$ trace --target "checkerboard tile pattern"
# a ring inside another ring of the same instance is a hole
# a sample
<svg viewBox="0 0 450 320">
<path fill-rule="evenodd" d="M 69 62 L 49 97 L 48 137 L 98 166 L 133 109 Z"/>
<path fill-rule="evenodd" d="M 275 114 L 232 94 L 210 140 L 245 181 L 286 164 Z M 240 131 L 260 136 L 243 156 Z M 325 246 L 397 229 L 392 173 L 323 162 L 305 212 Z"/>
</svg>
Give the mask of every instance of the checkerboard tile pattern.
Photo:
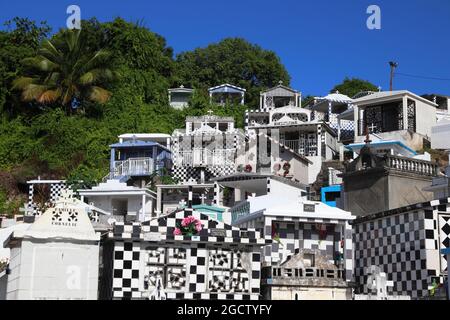
<svg viewBox="0 0 450 320">
<path fill-rule="evenodd" d="M 199 183 L 201 179 L 201 170 L 204 169 L 199 167 L 183 166 L 174 166 L 172 169 L 172 176 L 176 179 L 181 183 Z M 223 176 L 230 175 L 236 172 L 234 165 L 228 166 L 209 166 L 204 168 L 205 176 L 205 181 L 209 181 L 213 178 Z"/>
<path fill-rule="evenodd" d="M 439 217 L 439 249 L 443 249 L 448 248 L 450 247 L 450 214 L 440 214 Z M 448 264 L 446 255 L 442 255 L 440 256 L 441 272 L 446 273 L 447 273 L 447 268 Z"/>
<path fill-rule="evenodd" d="M 113 296 L 116 298 L 128 299 L 141 297 L 141 293 L 139 290 L 139 279 L 140 261 L 141 245 L 139 242 L 127 241 L 120 241 L 115 243 L 114 252 L 113 277 Z"/>
<path fill-rule="evenodd" d="M 353 256 L 352 227 L 347 222 L 330 219 L 316 219 L 304 217 L 276 217 L 264 216 L 251 221 L 245 221 L 236 225 L 240 227 L 246 227 L 250 225 L 258 225 L 262 227 L 258 229 L 263 234 L 266 241 L 271 243 L 262 248 L 263 266 L 271 266 L 281 264 L 290 256 L 300 249 L 316 249 L 321 251 L 323 255 L 327 256 L 330 262 L 334 262 L 335 255 L 339 252 L 344 254 L 344 261 L 345 277 L 346 281 L 353 281 Z M 279 234 L 281 244 L 274 241 L 270 242 L 274 230 Z M 326 227 L 327 231 L 319 235 L 317 223 Z M 344 248 L 341 248 L 341 240 L 344 244 Z"/>
<path fill-rule="evenodd" d="M 438 250 L 448 244 L 447 235 L 443 228 L 447 231 L 446 221 L 450 214 L 449 198 L 419 204 L 379 213 L 371 216 L 357 219 L 354 223 L 355 271 L 355 279 L 359 286 L 357 293 L 369 293 L 366 286 L 367 276 L 367 268 L 372 265 L 380 266 L 383 271 L 387 273 L 388 279 L 394 281 L 394 286 L 391 290 L 394 294 L 409 295 L 413 298 L 419 298 L 428 296 L 428 288 L 434 277 L 441 277 L 446 265 L 443 257 Z M 441 262 L 440 268 L 436 268 L 436 256 Z"/>
<path fill-rule="evenodd" d="M 250 299 L 254 300 L 259 298 L 261 260 L 259 251 L 262 244 L 266 244 L 265 239 L 260 238 L 260 233 L 253 229 L 240 229 L 214 220 L 194 210 L 189 208 L 173 213 L 166 217 L 144 223 L 116 223 L 112 231 L 108 236 L 114 243 L 113 298 L 118 299 L 145 299 L 150 291 L 155 290 L 158 278 L 164 280 L 164 288 L 167 299 Z M 173 231 L 175 227 L 185 216 L 193 215 L 201 221 L 203 229 L 198 236 L 174 236 Z M 157 235 L 157 239 L 151 241 L 145 234 Z"/>
<path fill-rule="evenodd" d="M 49 199 L 49 205 L 54 204 L 57 199 L 58 199 L 60 195 L 63 190 L 67 190 L 69 188 L 63 180 L 58 182 L 46 183 L 43 182 L 34 184 L 35 183 L 29 183 L 28 196 L 28 208 L 32 209 L 31 210 L 33 216 L 39 216 L 43 214 L 34 201 L 35 192 L 39 185 L 49 185 L 49 194 L 47 195 Z"/>
</svg>

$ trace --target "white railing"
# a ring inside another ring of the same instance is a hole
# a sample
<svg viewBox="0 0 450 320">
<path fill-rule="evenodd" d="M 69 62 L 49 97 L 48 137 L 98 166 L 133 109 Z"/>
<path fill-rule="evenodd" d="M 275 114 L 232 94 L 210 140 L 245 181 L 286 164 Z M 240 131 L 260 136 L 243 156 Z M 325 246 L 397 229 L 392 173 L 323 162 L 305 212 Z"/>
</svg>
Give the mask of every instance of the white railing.
<svg viewBox="0 0 450 320">
<path fill-rule="evenodd" d="M 436 176 L 438 172 L 437 164 L 428 161 L 408 158 L 396 156 L 387 156 L 387 167 L 403 171 L 410 172 L 423 175 L 432 176 Z"/>
<path fill-rule="evenodd" d="M 296 140 L 290 140 L 280 139 L 280 143 L 289 148 L 302 155 L 307 156 L 316 156 L 317 154 L 317 142 L 315 138 L 314 139 L 308 138 L 304 138 L 306 139 Z"/>
<path fill-rule="evenodd" d="M 284 139 L 280 140 L 280 144 L 281 143 L 287 147 L 296 151 L 300 150 L 299 149 L 299 140 L 285 140 Z"/>
<path fill-rule="evenodd" d="M 223 166 L 234 165 L 235 149 L 217 149 L 213 150 L 205 149 L 194 149 L 190 151 L 183 151 L 179 152 L 174 155 L 176 165 L 181 166 Z"/>
<path fill-rule="evenodd" d="M 123 176 L 143 175 L 147 175 L 153 173 L 154 168 L 153 167 L 153 158 L 130 158 L 124 161 L 115 161 L 115 167 L 113 171 L 110 176 L 111 178 Z"/>
</svg>

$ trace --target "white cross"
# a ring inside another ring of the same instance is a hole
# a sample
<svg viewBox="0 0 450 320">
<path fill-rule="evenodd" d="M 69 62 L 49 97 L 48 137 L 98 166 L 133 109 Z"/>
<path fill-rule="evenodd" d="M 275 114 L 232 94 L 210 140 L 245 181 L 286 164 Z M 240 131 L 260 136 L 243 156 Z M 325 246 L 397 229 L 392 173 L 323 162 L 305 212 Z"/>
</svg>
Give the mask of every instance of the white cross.
<svg viewBox="0 0 450 320">
<path fill-rule="evenodd" d="M 186 202 L 183 198 L 179 203 L 180 206 L 183 207 L 186 205 Z"/>
<path fill-rule="evenodd" d="M 202 194 L 200 197 L 202 205 L 203 204 L 204 204 L 206 199 L 208 198 L 204 195 L 206 194 Z"/>
<path fill-rule="evenodd" d="M 373 133 L 375 131 L 373 130 L 377 128 L 377 126 L 376 126 L 372 123 L 370 127 L 369 125 L 370 133 Z"/>
<path fill-rule="evenodd" d="M 211 114 L 212 116 L 213 112 L 212 110 L 208 110 L 207 112 L 210 116 Z"/>
</svg>

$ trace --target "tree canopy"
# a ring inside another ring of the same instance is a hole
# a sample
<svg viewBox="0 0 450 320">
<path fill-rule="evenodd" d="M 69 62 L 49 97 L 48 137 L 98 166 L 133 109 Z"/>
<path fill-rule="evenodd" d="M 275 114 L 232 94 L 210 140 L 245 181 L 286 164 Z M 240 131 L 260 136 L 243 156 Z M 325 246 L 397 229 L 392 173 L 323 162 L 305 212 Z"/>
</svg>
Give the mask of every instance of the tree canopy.
<svg viewBox="0 0 450 320">
<path fill-rule="evenodd" d="M 349 96 L 350 98 L 354 96 L 358 93 L 364 91 L 378 91 L 378 87 L 366 80 L 364 80 L 356 78 L 350 78 L 346 77 L 343 81 L 343 82 L 334 86 L 330 91 L 330 93 L 335 93 L 333 92 L 339 91 L 339 93 Z"/>
<path fill-rule="evenodd" d="M 192 86 L 198 88 L 205 88 L 222 84 L 227 83 L 241 87 L 246 89 L 246 100 L 248 105 L 252 107 L 257 107 L 259 103 L 259 94 L 261 90 L 277 85 L 279 81 L 283 81 L 284 85 L 289 85 L 290 77 L 288 73 L 277 55 L 272 51 L 262 49 L 260 46 L 252 44 L 241 38 L 227 38 L 217 43 L 211 44 L 204 48 L 198 48 L 192 51 L 180 53 L 176 58 L 177 66 L 177 75 L 174 80 L 176 85 Z"/>
<path fill-rule="evenodd" d="M 103 104 L 110 98 L 111 93 L 101 86 L 114 78 L 109 52 L 103 49 L 95 51 L 86 46 L 81 35 L 82 30 L 67 30 L 62 33 L 63 41 L 55 44 L 45 38 L 38 51 L 38 55 L 21 60 L 26 69 L 24 75 L 17 77 L 13 82 L 13 89 L 21 90 L 21 97 L 24 102 L 35 101 L 42 105 L 51 105 L 60 104 L 69 113 L 77 106 L 84 106 L 87 101 L 91 101 Z"/>
</svg>

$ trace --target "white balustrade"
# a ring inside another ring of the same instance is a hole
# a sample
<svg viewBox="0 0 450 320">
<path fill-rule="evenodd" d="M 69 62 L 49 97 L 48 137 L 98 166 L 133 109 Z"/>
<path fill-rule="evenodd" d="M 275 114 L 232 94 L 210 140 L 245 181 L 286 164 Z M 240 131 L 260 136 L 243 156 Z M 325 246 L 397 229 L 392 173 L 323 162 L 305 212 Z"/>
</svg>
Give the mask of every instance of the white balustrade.
<svg viewBox="0 0 450 320">
<path fill-rule="evenodd" d="M 387 160 L 387 164 L 389 168 L 391 168 L 403 171 L 416 173 L 424 175 L 436 175 L 437 171 L 437 165 L 433 163 L 427 161 L 414 159 L 395 156 L 388 156 Z"/>
<path fill-rule="evenodd" d="M 225 166 L 234 165 L 235 149 L 216 149 L 212 150 L 206 149 L 193 149 L 190 151 L 182 151 L 177 153 L 174 157 L 176 165 L 181 166 Z"/>
<path fill-rule="evenodd" d="M 149 158 L 130 158 L 123 161 L 115 161 L 115 168 L 113 174 L 114 177 L 122 176 L 145 175 L 153 173 L 153 159 Z"/>
</svg>

